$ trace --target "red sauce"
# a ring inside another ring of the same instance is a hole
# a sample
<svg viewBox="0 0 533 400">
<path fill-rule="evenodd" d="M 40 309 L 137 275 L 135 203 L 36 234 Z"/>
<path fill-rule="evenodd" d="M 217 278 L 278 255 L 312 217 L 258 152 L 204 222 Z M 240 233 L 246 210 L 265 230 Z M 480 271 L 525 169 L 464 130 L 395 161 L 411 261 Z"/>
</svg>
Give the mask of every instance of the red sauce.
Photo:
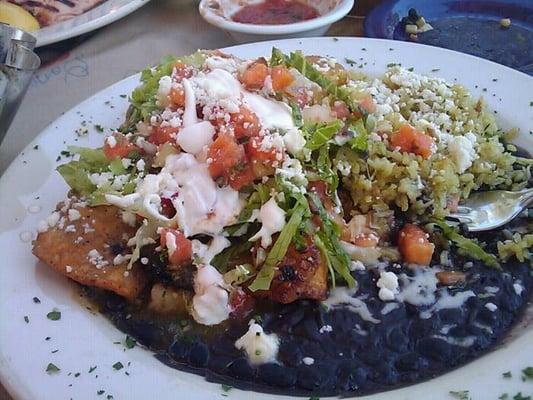
<svg viewBox="0 0 533 400">
<path fill-rule="evenodd" d="M 295 23 L 315 18 L 320 16 L 316 9 L 310 6 L 294 0 L 267 0 L 261 3 L 245 6 L 231 17 L 236 22 L 263 25 L 274 25 Z"/>
</svg>

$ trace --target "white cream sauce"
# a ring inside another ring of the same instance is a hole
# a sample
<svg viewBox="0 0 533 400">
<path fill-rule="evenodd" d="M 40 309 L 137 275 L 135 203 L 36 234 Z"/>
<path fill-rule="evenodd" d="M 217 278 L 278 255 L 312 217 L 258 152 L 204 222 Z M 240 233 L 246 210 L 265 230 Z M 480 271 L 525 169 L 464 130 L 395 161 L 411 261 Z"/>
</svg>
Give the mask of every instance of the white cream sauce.
<svg viewBox="0 0 533 400">
<path fill-rule="evenodd" d="M 334 289 L 330 290 L 330 294 L 328 298 L 321 303 L 329 310 L 340 308 L 345 308 L 359 315 L 363 320 L 374 323 L 379 323 L 380 321 L 372 316 L 372 315 L 363 299 L 352 297 L 356 292 L 356 290 L 345 287 L 337 287 Z"/>
</svg>

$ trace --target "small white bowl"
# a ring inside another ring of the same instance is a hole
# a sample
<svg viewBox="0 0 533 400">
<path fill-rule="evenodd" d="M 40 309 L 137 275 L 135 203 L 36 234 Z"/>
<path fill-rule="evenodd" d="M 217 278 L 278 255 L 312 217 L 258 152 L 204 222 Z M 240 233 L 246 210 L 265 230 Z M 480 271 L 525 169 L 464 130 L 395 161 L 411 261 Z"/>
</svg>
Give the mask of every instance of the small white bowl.
<svg viewBox="0 0 533 400">
<path fill-rule="evenodd" d="M 286 38 L 323 36 L 329 28 L 331 24 L 343 18 L 350 11 L 354 4 L 354 0 L 303 0 L 302 2 L 316 8 L 320 16 L 312 19 L 296 23 L 276 25 L 264 25 L 240 23 L 231 20 L 231 16 L 242 7 L 249 4 L 256 4 L 264 0 L 201 0 L 199 7 L 200 14 L 207 22 L 224 30 L 238 43 Z"/>
</svg>

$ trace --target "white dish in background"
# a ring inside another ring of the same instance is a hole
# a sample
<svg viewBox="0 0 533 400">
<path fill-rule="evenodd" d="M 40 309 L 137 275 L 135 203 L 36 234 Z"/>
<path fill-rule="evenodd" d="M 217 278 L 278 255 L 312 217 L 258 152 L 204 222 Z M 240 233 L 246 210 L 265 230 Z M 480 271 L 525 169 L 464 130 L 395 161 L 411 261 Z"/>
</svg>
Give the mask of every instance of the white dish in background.
<svg viewBox="0 0 533 400">
<path fill-rule="evenodd" d="M 110 394 L 115 399 L 164 399 L 177 398 L 191 400 L 220 399 L 223 392 L 220 385 L 206 382 L 202 377 L 174 370 L 157 361 L 149 351 L 139 347 L 124 351 L 123 344 L 113 344 L 126 336 L 101 315 L 91 313 L 76 298 L 73 284 L 38 261 L 31 253 L 28 232 L 35 232 L 39 220 L 44 219 L 67 192 L 68 188 L 54 168 L 59 164 L 55 158 L 68 145 L 101 147 L 103 136 L 94 126 L 115 127 L 121 123 L 127 106 L 126 95 L 138 84 L 139 75 L 134 75 L 104 90 L 67 112 L 39 135 L 15 160 L 0 179 L 0 249 L 3 259 L 0 271 L 0 379 L 15 399 L 41 400 L 73 398 L 77 400 L 106 398 Z M 344 62 L 345 56 L 366 64 L 362 70 L 372 75 L 383 74 L 388 63 L 401 63 L 419 73 L 442 77 L 452 82 L 456 79 L 470 89 L 474 96 L 485 96 L 488 106 L 498 111 L 498 119 L 503 128 L 518 127 L 521 131 L 516 143 L 528 149 L 533 148 L 533 136 L 529 132 L 533 123 L 533 108 L 530 104 L 533 87 L 533 78 L 501 65 L 460 53 L 411 43 L 359 38 L 315 38 L 251 44 L 224 49 L 230 53 L 246 58 L 269 55 L 273 45 L 286 52 L 299 48 L 308 54 L 326 54 Z M 531 383 L 520 380 L 521 369 L 531 365 L 533 350 L 533 330 L 524 319 L 515 334 L 492 352 L 464 366 L 432 380 L 387 392 L 358 398 L 362 400 L 414 400 L 418 399 L 451 400 L 450 391 L 468 390 L 471 399 L 495 399 L 503 393 L 509 393 L 510 398 L 520 391 L 525 395 L 531 393 Z M 275 396 L 232 389 L 227 394 L 229 400 L 289 399 L 287 396 Z M 55 307 L 63 313 L 59 321 L 49 321 L 46 316 Z M 62 369 L 58 374 L 49 375 L 44 371 L 50 361 Z M 76 135 L 84 120 L 89 135 Z M 126 367 L 118 372 L 112 367 L 118 360 Z M 514 378 L 504 379 L 501 374 L 510 370 Z M 38 297 L 42 303 L 35 304 L 32 297 Z M 106 390 L 101 396 L 96 395 L 99 390 Z"/>
<path fill-rule="evenodd" d="M 106 0 L 105 2 L 76 17 L 45 27 L 31 34 L 37 38 L 37 47 L 48 45 L 86 33 L 95 30 L 111 23 L 131 13 L 149 2 L 151 0 Z"/>
<path fill-rule="evenodd" d="M 241 23 L 231 20 L 231 16 L 244 5 L 259 3 L 264 0 L 201 0 L 199 7 L 200 14 L 209 23 L 225 31 L 238 43 L 286 38 L 309 37 L 323 36 L 332 24 L 347 15 L 354 5 L 354 0 L 304 0 L 302 2 L 317 9 L 320 16 L 312 19 L 296 23 L 275 25 L 262 25 Z"/>
</svg>

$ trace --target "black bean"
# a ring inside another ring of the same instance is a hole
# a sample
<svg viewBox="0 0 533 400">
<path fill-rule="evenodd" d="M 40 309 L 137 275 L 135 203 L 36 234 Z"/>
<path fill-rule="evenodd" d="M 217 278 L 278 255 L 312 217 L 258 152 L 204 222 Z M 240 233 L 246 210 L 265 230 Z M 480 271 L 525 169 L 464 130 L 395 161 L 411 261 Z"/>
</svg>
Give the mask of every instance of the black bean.
<svg viewBox="0 0 533 400">
<path fill-rule="evenodd" d="M 189 356 L 188 359 L 190 364 L 196 367 L 204 367 L 208 364 L 209 358 L 209 349 L 205 343 L 198 342 L 191 345 L 189 352 Z"/>
<path fill-rule="evenodd" d="M 172 357 L 177 361 L 182 361 L 186 360 L 189 353 L 190 348 L 190 344 L 180 339 L 175 339 L 173 343 L 171 345 L 169 351 Z"/>
<path fill-rule="evenodd" d="M 419 354 L 414 352 L 413 352 L 403 354 L 396 360 L 395 364 L 398 369 L 402 371 L 416 371 L 427 368 L 428 364 L 427 360 Z"/>
<path fill-rule="evenodd" d="M 424 338 L 419 341 L 418 346 L 419 351 L 424 355 L 435 360 L 442 361 L 450 358 L 452 351 L 452 346 L 443 340 L 435 338 L 429 337 L 428 338 Z"/>
<path fill-rule="evenodd" d="M 263 382 L 280 387 L 290 387 L 294 385 L 296 381 L 296 373 L 294 369 L 288 367 L 284 367 L 278 364 L 270 363 L 269 363 L 258 366 L 258 376 Z"/>
<path fill-rule="evenodd" d="M 316 390 L 320 389 L 325 386 L 328 381 L 332 379 L 334 370 L 331 366 L 326 367 L 314 365 L 306 366 L 308 365 L 301 365 L 297 371 L 297 385 L 304 389 L 311 390 Z"/>
<path fill-rule="evenodd" d="M 228 367 L 229 374 L 235 378 L 239 378 L 244 380 L 248 380 L 253 379 L 255 374 L 255 370 L 251 366 L 246 358 L 238 358 L 232 362 Z"/>
</svg>

